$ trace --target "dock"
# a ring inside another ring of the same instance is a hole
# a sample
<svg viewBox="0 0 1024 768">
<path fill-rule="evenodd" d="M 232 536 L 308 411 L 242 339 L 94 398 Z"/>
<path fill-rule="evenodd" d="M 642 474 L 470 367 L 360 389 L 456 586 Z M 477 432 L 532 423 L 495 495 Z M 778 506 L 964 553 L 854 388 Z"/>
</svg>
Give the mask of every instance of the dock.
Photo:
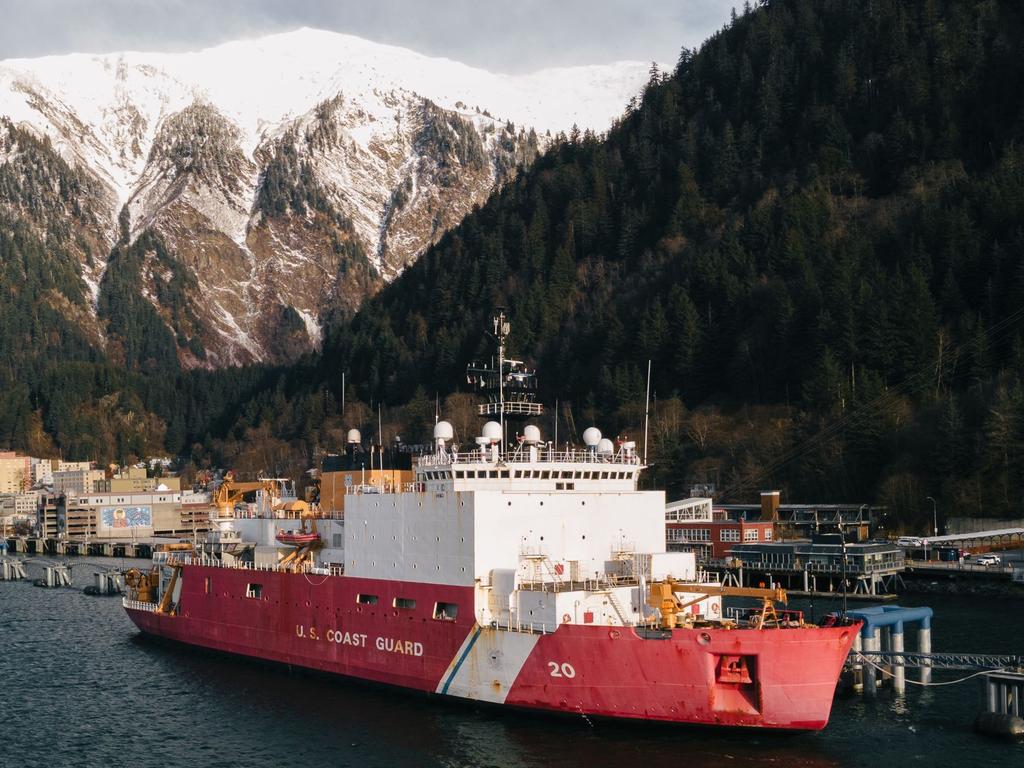
<svg viewBox="0 0 1024 768">
<path fill-rule="evenodd" d="M 6 539 L 7 551 L 12 554 L 94 557 L 151 558 L 155 547 L 161 543 L 174 543 L 180 541 L 179 537 L 162 539 L 154 538 L 127 540 L 84 540 L 26 537 L 10 537 Z"/>
</svg>

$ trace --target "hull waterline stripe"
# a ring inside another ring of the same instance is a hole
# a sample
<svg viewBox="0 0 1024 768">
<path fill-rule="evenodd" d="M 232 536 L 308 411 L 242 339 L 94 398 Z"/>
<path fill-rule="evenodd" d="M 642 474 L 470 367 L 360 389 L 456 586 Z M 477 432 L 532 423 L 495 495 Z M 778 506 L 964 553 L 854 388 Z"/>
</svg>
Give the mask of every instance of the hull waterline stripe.
<svg viewBox="0 0 1024 768">
<path fill-rule="evenodd" d="M 477 625 L 469 642 L 456 663 L 452 671 L 449 675 L 441 691 L 442 694 L 447 694 L 451 684 L 481 633 L 481 627 Z"/>
</svg>

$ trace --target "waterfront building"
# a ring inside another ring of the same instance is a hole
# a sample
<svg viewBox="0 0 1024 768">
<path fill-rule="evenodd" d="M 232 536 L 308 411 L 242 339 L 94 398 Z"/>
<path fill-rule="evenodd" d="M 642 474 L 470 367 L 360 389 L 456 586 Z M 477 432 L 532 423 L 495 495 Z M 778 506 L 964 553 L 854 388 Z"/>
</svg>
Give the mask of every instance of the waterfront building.
<svg viewBox="0 0 1024 768">
<path fill-rule="evenodd" d="M 694 497 L 665 505 L 667 551 L 694 551 L 699 560 L 722 559 L 738 543 L 745 542 L 750 543 L 771 542 L 774 538 L 774 524 L 769 520 L 748 521 L 744 519 L 732 520 L 723 511 L 713 509 L 711 498 Z"/>
<path fill-rule="evenodd" d="M 57 530 L 71 539 L 93 538 L 106 539 L 146 538 L 156 536 L 190 536 L 207 531 L 210 525 L 211 505 L 209 496 L 174 490 L 135 492 L 68 494 L 57 510 Z"/>
<path fill-rule="evenodd" d="M 22 518 L 35 515 L 38 503 L 39 496 L 36 492 L 13 493 L 8 493 L 0 494 L 0 515 L 16 515 Z"/>
<path fill-rule="evenodd" d="M 890 573 L 903 571 L 905 564 L 905 556 L 902 549 L 890 543 L 876 542 L 843 544 L 840 535 L 825 535 L 814 541 L 804 540 L 788 542 L 733 545 L 730 551 L 730 556 L 748 568 L 760 570 L 789 571 L 810 571 L 840 573 L 843 569 L 843 559 L 845 554 L 847 572 L 851 574 Z"/>
<path fill-rule="evenodd" d="M 105 473 L 101 470 L 75 468 L 77 469 L 60 469 L 53 472 L 53 489 L 57 494 L 80 495 L 94 491 L 94 483 L 105 480 Z"/>
<path fill-rule="evenodd" d="M 180 479 L 176 477 L 149 477 L 145 466 L 134 466 L 119 469 L 110 476 L 93 483 L 92 491 L 102 493 L 117 493 L 150 492 L 161 490 L 180 490 Z"/>
<path fill-rule="evenodd" d="M 7 494 L 17 494 L 25 492 L 31 484 L 31 457 L 18 455 L 16 452 L 4 451 L 0 453 L 0 493 Z"/>
<path fill-rule="evenodd" d="M 30 457 L 30 467 L 31 483 L 32 487 L 39 487 L 52 484 L 53 463 L 51 459 Z"/>
</svg>

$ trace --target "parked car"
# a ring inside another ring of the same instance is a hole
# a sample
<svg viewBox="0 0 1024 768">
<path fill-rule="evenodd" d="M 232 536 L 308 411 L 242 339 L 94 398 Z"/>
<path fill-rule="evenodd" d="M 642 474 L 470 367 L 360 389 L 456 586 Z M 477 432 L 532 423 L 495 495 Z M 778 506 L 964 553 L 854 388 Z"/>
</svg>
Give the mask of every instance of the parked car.
<svg viewBox="0 0 1024 768">
<path fill-rule="evenodd" d="M 973 562 L 985 566 L 998 565 L 1001 563 L 1001 559 L 998 555 L 992 554 L 984 554 L 976 557 Z"/>
<path fill-rule="evenodd" d="M 898 538 L 896 542 L 897 546 L 906 547 L 919 547 L 923 546 L 923 540 L 917 537 L 903 536 Z"/>
</svg>

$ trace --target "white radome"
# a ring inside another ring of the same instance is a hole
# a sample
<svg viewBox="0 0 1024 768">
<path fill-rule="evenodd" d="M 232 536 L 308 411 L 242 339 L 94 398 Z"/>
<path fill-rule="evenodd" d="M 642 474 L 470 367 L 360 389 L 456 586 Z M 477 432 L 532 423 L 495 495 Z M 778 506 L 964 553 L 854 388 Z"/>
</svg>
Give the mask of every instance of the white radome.
<svg viewBox="0 0 1024 768">
<path fill-rule="evenodd" d="M 597 454 L 614 454 L 614 444 L 609 438 L 601 438 L 597 444 Z"/>
<path fill-rule="evenodd" d="M 347 437 L 347 442 L 350 444 L 356 444 L 361 443 L 361 432 L 357 429 L 352 429 L 348 430 Z"/>
<path fill-rule="evenodd" d="M 433 432 L 433 436 L 435 440 L 443 440 L 448 441 L 453 439 L 454 435 L 453 425 L 446 421 L 440 421 L 435 424 Z"/>
<path fill-rule="evenodd" d="M 583 441 L 587 446 L 592 448 L 598 445 L 602 438 L 601 431 L 595 427 L 588 427 L 583 433 Z"/>
<path fill-rule="evenodd" d="M 482 432 L 482 436 L 492 441 L 500 441 L 502 438 L 502 427 L 498 422 L 492 421 L 488 421 L 484 426 Z"/>
<path fill-rule="evenodd" d="M 535 444 L 541 442 L 541 434 L 540 430 L 537 426 L 530 424 L 532 425 L 526 425 L 524 429 L 524 439 L 526 443 Z"/>
</svg>

